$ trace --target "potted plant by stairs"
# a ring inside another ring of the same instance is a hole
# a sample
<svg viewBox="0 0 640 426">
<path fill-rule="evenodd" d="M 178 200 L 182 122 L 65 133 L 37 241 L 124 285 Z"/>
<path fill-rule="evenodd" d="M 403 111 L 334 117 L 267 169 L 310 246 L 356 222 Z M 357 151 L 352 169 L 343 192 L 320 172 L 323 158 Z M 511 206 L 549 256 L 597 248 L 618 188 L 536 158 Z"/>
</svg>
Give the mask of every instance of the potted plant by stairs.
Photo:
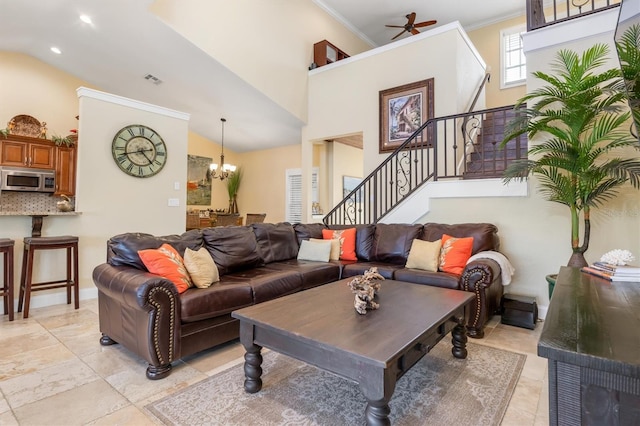
<svg viewBox="0 0 640 426">
<path fill-rule="evenodd" d="M 571 217 L 571 245 L 572 253 L 567 266 L 580 267 L 588 265 L 583 254 L 588 250 L 591 229 L 590 214 L 592 208 L 603 206 L 614 197 L 621 186 L 629 183 L 636 188 L 640 188 L 640 162 L 631 150 L 639 148 L 638 140 L 629 132 L 630 115 L 626 102 L 626 93 L 620 83 L 620 70 L 616 68 L 600 71 L 607 61 L 609 50 L 606 44 L 596 44 L 580 54 L 567 49 L 559 51 L 552 66 L 553 75 L 538 71 L 532 74 L 548 84 L 527 94 L 516 103 L 516 109 L 527 104 L 509 124 L 502 146 L 510 139 L 526 133 L 531 141 L 527 159 L 513 162 L 504 172 L 503 179 L 505 183 L 515 179 L 522 180 L 533 174 L 539 179 L 539 190 L 547 200 L 567 206 Z M 582 224 L 582 244 L 579 238 Z"/>
<path fill-rule="evenodd" d="M 238 167 L 235 172 L 231 173 L 227 178 L 227 188 L 229 199 L 229 213 L 234 214 L 239 212 L 237 202 L 237 196 L 238 192 L 242 179 L 243 172 L 241 167 Z"/>
</svg>

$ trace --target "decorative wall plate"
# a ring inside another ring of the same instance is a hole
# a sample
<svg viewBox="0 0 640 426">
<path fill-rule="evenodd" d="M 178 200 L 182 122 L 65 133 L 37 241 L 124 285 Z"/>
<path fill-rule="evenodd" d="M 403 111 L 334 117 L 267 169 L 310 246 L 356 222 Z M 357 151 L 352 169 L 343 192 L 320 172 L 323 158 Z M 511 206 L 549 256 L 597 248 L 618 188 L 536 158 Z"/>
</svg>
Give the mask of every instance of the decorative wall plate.
<svg viewBox="0 0 640 426">
<path fill-rule="evenodd" d="M 40 121 L 33 117 L 28 115 L 16 115 L 8 122 L 7 127 L 11 133 L 9 134 L 33 137 L 41 137 L 42 133 L 41 125 Z M 46 126 L 46 123 L 41 124 Z"/>
</svg>

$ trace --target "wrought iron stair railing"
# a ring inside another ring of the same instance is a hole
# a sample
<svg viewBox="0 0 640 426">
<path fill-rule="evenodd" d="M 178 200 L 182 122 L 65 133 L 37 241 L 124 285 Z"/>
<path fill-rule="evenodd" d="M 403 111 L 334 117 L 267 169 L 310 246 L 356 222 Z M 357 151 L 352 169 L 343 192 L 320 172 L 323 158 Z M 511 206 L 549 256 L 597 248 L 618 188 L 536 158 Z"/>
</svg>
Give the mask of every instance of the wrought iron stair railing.
<svg viewBox="0 0 640 426">
<path fill-rule="evenodd" d="M 431 119 L 426 122 L 390 155 L 349 194 L 323 218 L 324 224 L 365 224 L 376 223 L 426 182 L 447 179 L 480 178 L 499 177 L 510 162 L 516 159 L 526 158 L 527 148 L 526 136 L 519 137 L 508 142 L 504 148 L 500 148 L 504 133 L 504 125 L 516 115 L 513 105 L 509 106 L 464 113 Z"/>
</svg>

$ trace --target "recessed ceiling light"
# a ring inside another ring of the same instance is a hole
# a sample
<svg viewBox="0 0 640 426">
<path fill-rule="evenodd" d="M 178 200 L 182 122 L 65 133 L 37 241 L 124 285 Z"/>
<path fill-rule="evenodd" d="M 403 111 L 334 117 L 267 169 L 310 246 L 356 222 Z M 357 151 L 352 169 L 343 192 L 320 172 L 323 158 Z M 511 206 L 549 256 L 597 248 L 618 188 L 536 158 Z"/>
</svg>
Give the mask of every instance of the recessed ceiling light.
<svg viewBox="0 0 640 426">
<path fill-rule="evenodd" d="M 92 24 L 92 19 L 87 15 L 83 14 L 79 16 L 80 20 L 88 24 Z"/>
<path fill-rule="evenodd" d="M 63 52 L 57 47 L 54 46 L 50 48 L 51 51 L 56 54 L 60 54 Z"/>
</svg>

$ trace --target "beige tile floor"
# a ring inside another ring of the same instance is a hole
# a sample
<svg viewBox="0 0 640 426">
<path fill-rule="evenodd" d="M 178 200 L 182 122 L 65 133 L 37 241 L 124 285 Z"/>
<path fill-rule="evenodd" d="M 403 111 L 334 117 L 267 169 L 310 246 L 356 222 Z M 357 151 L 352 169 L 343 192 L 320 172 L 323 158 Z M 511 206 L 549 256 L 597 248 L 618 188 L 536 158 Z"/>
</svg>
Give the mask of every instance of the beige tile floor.
<svg viewBox="0 0 640 426">
<path fill-rule="evenodd" d="M 192 356 L 175 363 L 172 374 L 164 380 L 152 381 L 145 378 L 146 363 L 117 345 L 102 348 L 99 343 L 97 300 L 82 301 L 80 310 L 73 310 L 71 305 L 61 305 L 31 310 L 29 319 L 24 320 L 20 315 L 11 323 L 6 316 L 0 317 L 0 425 L 154 425 L 154 419 L 146 415 L 143 407 L 148 403 L 208 377 L 231 363 L 239 362 L 243 352 L 241 345 L 235 342 Z M 533 331 L 499 324 L 499 317 L 494 317 L 486 331 L 486 338 L 472 342 L 527 354 L 527 360 L 501 425 L 548 425 L 547 361 L 536 356 L 536 347 L 542 324 Z"/>
</svg>

